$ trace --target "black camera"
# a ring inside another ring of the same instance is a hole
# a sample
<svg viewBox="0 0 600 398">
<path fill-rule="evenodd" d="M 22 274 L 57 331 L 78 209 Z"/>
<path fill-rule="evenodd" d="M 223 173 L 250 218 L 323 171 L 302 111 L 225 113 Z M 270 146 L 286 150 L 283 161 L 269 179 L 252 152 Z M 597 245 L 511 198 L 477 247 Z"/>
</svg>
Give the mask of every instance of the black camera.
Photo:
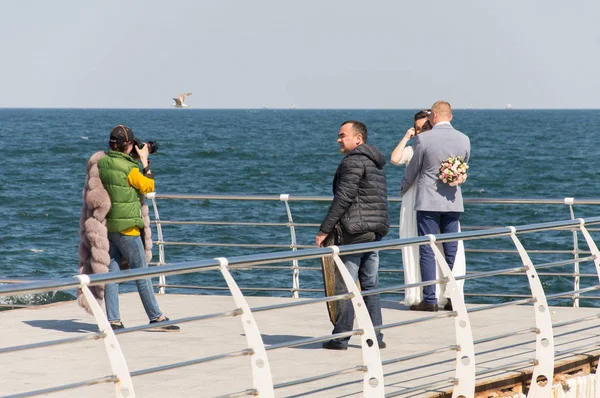
<svg viewBox="0 0 600 398">
<path fill-rule="evenodd" d="M 158 144 L 156 141 L 152 140 L 145 143 L 140 140 L 136 138 L 134 140 L 135 145 L 141 150 L 146 143 L 148 146 L 148 150 L 149 154 L 153 154 L 157 152 L 158 148 Z"/>
</svg>

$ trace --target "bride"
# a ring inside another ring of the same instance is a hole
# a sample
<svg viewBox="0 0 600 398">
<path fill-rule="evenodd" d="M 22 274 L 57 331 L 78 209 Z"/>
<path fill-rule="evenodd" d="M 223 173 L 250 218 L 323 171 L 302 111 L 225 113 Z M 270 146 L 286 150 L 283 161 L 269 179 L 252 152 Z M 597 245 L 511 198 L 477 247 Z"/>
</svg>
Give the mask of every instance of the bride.
<svg viewBox="0 0 600 398">
<path fill-rule="evenodd" d="M 414 126 L 408 130 L 391 155 L 391 162 L 396 165 L 408 165 L 413 155 L 413 148 L 406 145 L 412 137 L 432 128 L 427 119 L 430 110 L 423 110 L 416 113 L 414 117 Z M 414 210 L 416 192 L 416 188 L 414 184 L 404 195 L 401 201 L 399 238 L 407 238 L 417 236 L 416 210 Z M 402 259 L 406 284 L 411 284 L 421 282 L 421 274 L 419 262 L 419 246 L 402 247 Z M 465 255 L 463 242 L 459 240 L 455 261 L 452 272 L 455 277 L 465 275 L 466 267 Z M 418 304 L 423 300 L 422 287 L 406 288 L 404 303 L 407 306 Z M 436 284 L 436 296 L 438 300 L 438 304 L 446 309 L 452 309 L 445 292 L 446 284 Z M 436 270 L 436 279 L 440 279 L 442 273 L 439 264 Z M 464 280 L 459 280 L 457 283 L 461 293 L 463 288 Z M 437 245 L 443 251 L 442 244 Z"/>
</svg>

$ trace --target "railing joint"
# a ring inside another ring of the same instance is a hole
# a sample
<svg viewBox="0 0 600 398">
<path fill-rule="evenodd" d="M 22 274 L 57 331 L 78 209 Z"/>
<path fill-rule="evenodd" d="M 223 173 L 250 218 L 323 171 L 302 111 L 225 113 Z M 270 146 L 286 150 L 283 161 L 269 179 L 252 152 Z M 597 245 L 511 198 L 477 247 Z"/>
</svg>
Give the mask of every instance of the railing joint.
<svg viewBox="0 0 600 398">
<path fill-rule="evenodd" d="M 232 315 L 235 316 L 242 315 L 244 314 L 244 310 L 241 308 L 236 308 L 236 309 L 232 311 Z"/>
</svg>

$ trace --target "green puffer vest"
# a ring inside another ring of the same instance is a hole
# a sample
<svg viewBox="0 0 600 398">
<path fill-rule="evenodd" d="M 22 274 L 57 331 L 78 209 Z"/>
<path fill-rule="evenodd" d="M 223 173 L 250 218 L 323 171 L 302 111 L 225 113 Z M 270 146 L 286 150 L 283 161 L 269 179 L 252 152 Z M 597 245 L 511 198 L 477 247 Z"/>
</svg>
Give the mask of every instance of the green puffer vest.
<svg viewBox="0 0 600 398">
<path fill-rule="evenodd" d="M 101 180 L 111 199 L 111 208 L 106 217 L 108 232 L 120 232 L 135 226 L 141 229 L 145 226 L 141 214 L 141 205 L 138 191 L 129 185 L 128 180 L 128 176 L 132 169 L 138 167 L 137 162 L 133 160 L 130 156 L 118 151 L 109 150 L 106 155 L 98 161 L 98 167 Z"/>
</svg>

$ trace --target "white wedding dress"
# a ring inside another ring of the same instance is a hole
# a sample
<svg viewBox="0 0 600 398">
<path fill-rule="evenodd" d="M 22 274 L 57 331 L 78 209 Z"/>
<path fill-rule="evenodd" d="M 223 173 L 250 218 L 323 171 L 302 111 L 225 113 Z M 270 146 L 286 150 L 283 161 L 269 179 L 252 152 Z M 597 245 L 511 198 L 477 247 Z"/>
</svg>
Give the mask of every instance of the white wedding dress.
<svg viewBox="0 0 600 398">
<path fill-rule="evenodd" d="M 418 235 L 417 228 L 415 205 L 416 186 L 413 184 L 404 195 L 401 203 L 399 237 L 404 238 L 414 237 Z M 405 284 L 411 284 L 421 282 L 419 246 L 402 247 L 402 259 L 404 271 Z M 452 273 L 455 277 L 465 275 L 466 269 L 466 262 L 463 241 L 458 241 L 458 248 Z M 423 299 L 422 287 L 406 288 L 404 303 L 408 306 L 420 303 Z M 436 296 L 440 306 L 445 305 L 449 296 L 445 293 L 446 284 L 436 284 Z M 408 164 L 412 158 L 414 152 L 412 147 L 406 147 L 403 152 L 399 165 Z M 442 273 L 439 264 L 436 268 L 436 279 L 440 279 Z M 464 280 L 459 280 L 457 284 L 461 293 L 463 290 Z M 438 244 L 439 249 L 443 252 L 442 244 Z"/>
</svg>

